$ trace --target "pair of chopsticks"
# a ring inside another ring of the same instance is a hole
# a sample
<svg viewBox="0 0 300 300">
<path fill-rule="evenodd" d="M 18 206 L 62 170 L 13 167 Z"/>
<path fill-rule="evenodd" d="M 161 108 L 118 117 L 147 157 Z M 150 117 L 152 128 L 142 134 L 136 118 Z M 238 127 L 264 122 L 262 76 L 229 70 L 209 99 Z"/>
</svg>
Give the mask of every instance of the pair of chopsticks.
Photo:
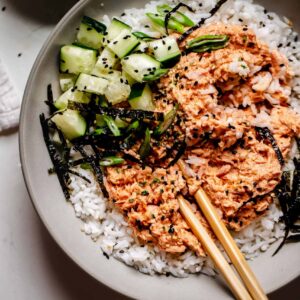
<svg viewBox="0 0 300 300">
<path fill-rule="evenodd" d="M 204 227 L 195 215 L 191 208 L 189 203 L 181 196 L 178 199 L 181 212 L 195 235 L 199 240 L 208 254 L 211 258 L 223 276 L 231 290 L 237 299 L 249 299 L 259 300 L 268 299 L 243 255 L 215 209 L 205 191 L 200 187 L 194 196 L 201 210 L 216 236 L 220 242 L 243 282 L 243 284 L 228 263 L 217 246 L 209 235 Z M 185 163 L 180 159 L 177 164 L 186 178 L 188 177 Z"/>
</svg>

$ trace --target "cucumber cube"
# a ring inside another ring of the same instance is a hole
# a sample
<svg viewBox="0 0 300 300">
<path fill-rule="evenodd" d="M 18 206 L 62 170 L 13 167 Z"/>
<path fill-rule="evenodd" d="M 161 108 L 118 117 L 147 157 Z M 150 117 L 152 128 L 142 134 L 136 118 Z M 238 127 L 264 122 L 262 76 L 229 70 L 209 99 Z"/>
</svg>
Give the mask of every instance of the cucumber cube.
<svg viewBox="0 0 300 300">
<path fill-rule="evenodd" d="M 67 108 L 69 100 L 70 101 L 82 103 L 86 103 L 86 104 L 90 102 L 90 97 L 86 94 L 71 87 L 70 89 L 65 92 L 54 102 L 54 105 L 57 109 L 61 110 Z"/>
<path fill-rule="evenodd" d="M 76 82 L 76 87 L 79 91 L 86 92 L 98 95 L 103 95 L 109 83 L 107 79 L 102 78 L 82 73 L 83 74 L 80 74 Z"/>
<path fill-rule="evenodd" d="M 63 73 L 67 73 L 76 74 L 85 73 L 90 74 L 94 67 L 96 63 L 97 59 L 97 50 L 88 49 L 73 45 L 66 45 L 61 48 L 60 55 L 60 71 Z"/>
<path fill-rule="evenodd" d="M 78 111 L 68 109 L 60 113 L 55 114 L 51 119 L 62 132 L 67 139 L 70 140 L 84 135 L 85 134 L 87 125 L 85 120 L 80 114 Z"/>
</svg>

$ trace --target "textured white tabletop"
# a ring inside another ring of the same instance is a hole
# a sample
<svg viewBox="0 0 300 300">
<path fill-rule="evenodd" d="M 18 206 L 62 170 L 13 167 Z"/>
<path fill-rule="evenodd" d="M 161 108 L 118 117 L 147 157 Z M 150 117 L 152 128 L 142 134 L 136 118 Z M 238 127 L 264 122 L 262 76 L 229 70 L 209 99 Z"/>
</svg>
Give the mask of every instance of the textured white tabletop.
<svg viewBox="0 0 300 300">
<path fill-rule="evenodd" d="M 19 163 L 18 140 L 17 130 L 0 135 L 0 272 L 0 299 L 13 300 L 41 299 L 45 300 L 76 299 L 125 299 L 118 295 L 95 281 L 73 263 L 57 246 L 43 226 L 34 210 L 25 187 Z M 20 98 L 22 96 L 28 75 L 41 46 L 51 30 L 60 18 L 76 0 L 0 0 L 0 56 L 9 72 L 11 78 L 15 84 Z M 270 299 L 299 299 L 300 287 L 300 280 L 297 280 L 271 295 Z"/>
</svg>

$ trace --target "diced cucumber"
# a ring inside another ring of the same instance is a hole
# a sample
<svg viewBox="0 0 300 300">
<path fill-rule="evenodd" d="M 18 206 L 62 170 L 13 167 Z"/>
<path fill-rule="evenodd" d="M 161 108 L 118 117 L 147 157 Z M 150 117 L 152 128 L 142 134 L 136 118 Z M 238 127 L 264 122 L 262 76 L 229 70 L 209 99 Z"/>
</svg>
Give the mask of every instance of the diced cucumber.
<svg viewBox="0 0 300 300">
<path fill-rule="evenodd" d="M 143 82 L 144 75 L 145 76 L 151 74 L 156 70 L 160 68 L 161 64 L 156 60 L 152 57 L 146 54 L 142 53 L 143 54 L 133 54 L 126 57 L 121 61 L 123 68 L 127 73 L 137 81 L 139 82 Z"/>
<path fill-rule="evenodd" d="M 70 89 L 65 92 L 60 96 L 57 99 L 54 103 L 55 107 L 60 110 L 63 109 L 67 108 L 69 100 L 70 101 L 82 103 L 86 103 L 86 104 L 90 102 L 90 97 L 86 94 L 72 87 Z"/>
<path fill-rule="evenodd" d="M 106 30 L 106 26 L 103 24 L 89 17 L 85 16 L 82 19 L 79 30 L 77 36 L 77 41 L 78 43 L 91 48 L 95 49 L 99 49 L 102 45 L 104 34 Z"/>
<path fill-rule="evenodd" d="M 127 80 L 130 86 L 134 85 L 133 84 L 137 82 L 133 77 L 126 72 L 127 71 L 122 70 L 122 74 Z"/>
<path fill-rule="evenodd" d="M 112 70 L 107 73 L 99 73 L 99 77 L 105 78 L 106 79 L 110 81 L 111 83 L 111 81 L 115 81 L 119 80 L 122 75 L 122 73 L 120 71 Z"/>
<path fill-rule="evenodd" d="M 108 28 L 106 36 L 104 38 L 103 44 L 108 44 L 119 35 L 122 31 L 126 30 L 128 33 L 130 32 L 132 28 L 128 25 L 121 21 L 115 18 L 114 17 L 111 23 Z"/>
<path fill-rule="evenodd" d="M 161 62 L 164 63 L 171 62 L 169 61 L 174 60 L 180 57 L 181 53 L 181 52 L 179 48 L 175 37 L 169 36 L 162 39 L 156 40 L 149 43 L 149 48 L 153 53 L 156 59 Z"/>
<path fill-rule="evenodd" d="M 116 55 L 116 54 L 106 47 L 102 52 L 98 59 L 96 64 L 91 74 L 101 77 L 102 72 L 103 73 L 108 73 L 116 64 L 118 60 L 118 58 Z"/>
<path fill-rule="evenodd" d="M 131 94 L 130 95 L 128 100 L 130 105 L 133 109 L 152 111 L 155 109 L 155 105 L 153 101 L 152 92 L 148 84 L 141 83 L 137 83 L 132 86 Z"/>
<path fill-rule="evenodd" d="M 90 74 L 94 67 L 96 63 L 97 59 L 97 51 L 95 50 L 83 48 L 77 46 L 71 45 L 66 45 L 61 48 L 60 53 L 60 71 L 64 73 L 68 73 L 75 74 L 85 73 Z"/>
<path fill-rule="evenodd" d="M 121 33 L 108 44 L 108 48 L 114 52 L 119 58 L 122 58 L 129 54 L 133 49 L 137 47 L 137 46 L 140 42 L 133 34 L 129 33 L 128 34 L 128 30 L 123 30 Z"/>
<path fill-rule="evenodd" d="M 140 43 L 134 50 L 134 52 L 143 52 L 143 53 L 147 52 L 147 51 L 149 48 L 149 43 L 144 41 L 140 41 Z"/>
<path fill-rule="evenodd" d="M 59 81 L 61 90 L 64 92 L 68 90 L 72 87 L 74 87 L 76 80 L 77 76 L 72 74 L 64 74 L 64 73 L 59 75 Z"/>
<path fill-rule="evenodd" d="M 169 72 L 170 69 L 160 68 L 162 69 L 158 69 L 151 73 L 152 74 L 146 75 L 144 76 L 144 80 L 145 82 L 149 82 L 157 80 Z"/>
<path fill-rule="evenodd" d="M 108 81 L 107 79 L 102 78 L 82 73 L 81 73 L 78 78 L 76 82 L 76 86 L 79 91 L 87 92 L 98 95 L 102 95 L 104 94 L 109 82 Z"/>
<path fill-rule="evenodd" d="M 55 114 L 51 119 L 62 132 L 67 139 L 70 140 L 84 135 L 86 131 L 86 127 L 87 127 L 85 119 L 81 116 L 79 112 L 74 110 L 66 109 L 65 111 Z"/>
<path fill-rule="evenodd" d="M 126 78 L 119 72 L 119 77 L 117 71 L 112 75 L 114 75 L 109 81 L 108 87 L 106 88 L 105 92 L 105 96 L 108 102 L 109 102 L 113 105 L 120 103 L 127 100 L 130 94 L 131 90 L 130 86 Z"/>
</svg>

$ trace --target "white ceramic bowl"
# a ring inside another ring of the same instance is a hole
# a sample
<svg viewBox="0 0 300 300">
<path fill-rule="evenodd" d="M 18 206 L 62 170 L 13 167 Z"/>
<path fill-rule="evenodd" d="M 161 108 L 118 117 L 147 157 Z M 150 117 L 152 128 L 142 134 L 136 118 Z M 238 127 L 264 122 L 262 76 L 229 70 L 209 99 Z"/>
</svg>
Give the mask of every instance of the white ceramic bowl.
<svg viewBox="0 0 300 300">
<path fill-rule="evenodd" d="M 127 7 L 142 7 L 148 1 L 134 0 L 123 1 L 95 0 L 81 1 L 71 9 L 56 27 L 42 49 L 35 63 L 28 81 L 22 105 L 20 132 L 20 148 L 23 171 L 28 190 L 37 211 L 50 233 L 63 250 L 80 266 L 88 273 L 104 284 L 130 297 L 142 299 L 230 299 L 231 295 L 222 280 L 199 275 L 194 275 L 184 279 L 161 276 L 150 276 L 142 274 L 135 270 L 112 258 L 108 260 L 99 252 L 99 247 L 80 231 L 80 221 L 75 217 L 73 209 L 65 200 L 56 176 L 49 176 L 47 170 L 51 164 L 42 136 L 39 120 L 39 114 L 47 111 L 44 102 L 46 95 L 46 86 L 51 82 L 56 90 L 58 73 L 57 58 L 60 46 L 74 40 L 74 30 L 78 25 L 82 15 L 97 16 L 103 14 L 118 15 Z M 289 282 L 300 274 L 300 244 L 287 245 L 275 257 L 271 257 L 277 243 L 270 250 L 261 255 L 250 264 L 265 290 L 269 293 Z M 291 17 L 295 23 L 299 25 L 299 0 L 273 1 L 263 1 L 267 8 Z M 101 7 L 101 2 L 105 4 Z"/>
</svg>

